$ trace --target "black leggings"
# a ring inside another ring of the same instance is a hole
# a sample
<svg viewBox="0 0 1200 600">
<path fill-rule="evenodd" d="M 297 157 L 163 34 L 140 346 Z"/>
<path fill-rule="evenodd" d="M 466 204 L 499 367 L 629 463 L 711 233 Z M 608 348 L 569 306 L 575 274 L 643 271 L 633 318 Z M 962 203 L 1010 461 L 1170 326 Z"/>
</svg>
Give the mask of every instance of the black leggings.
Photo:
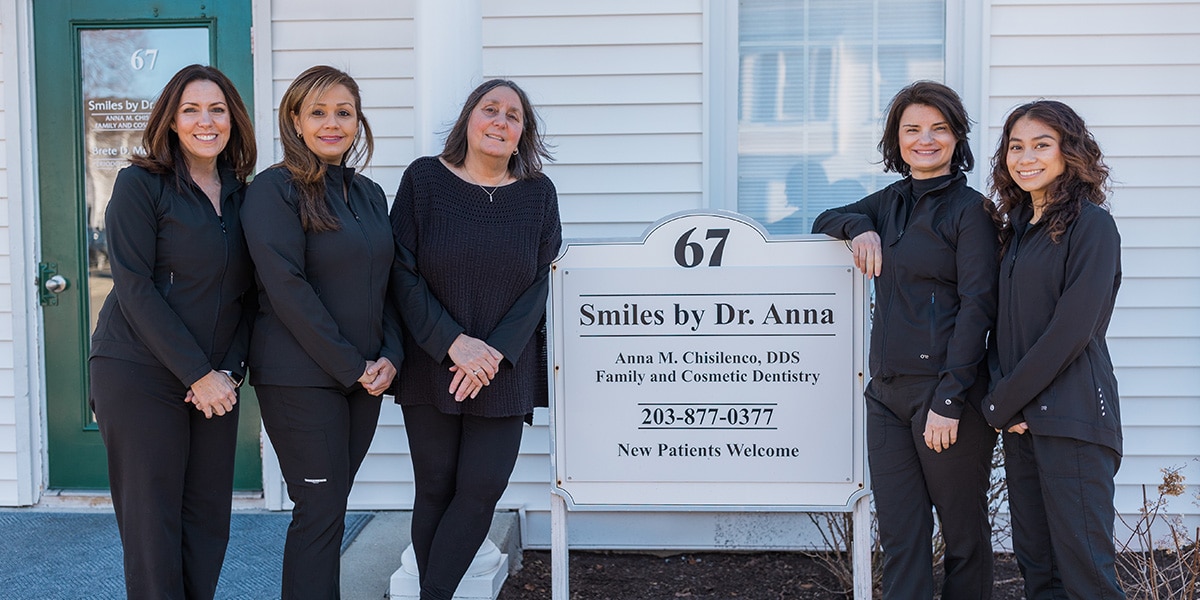
<svg viewBox="0 0 1200 600">
<path fill-rule="evenodd" d="M 430 406 L 402 406 L 414 470 L 415 490 L 412 524 L 412 540 L 418 567 L 422 600 L 450 600 L 489 530 L 496 505 L 506 488 L 517 458 L 523 427 L 523 416 L 494 418 L 445 414 Z"/>
</svg>

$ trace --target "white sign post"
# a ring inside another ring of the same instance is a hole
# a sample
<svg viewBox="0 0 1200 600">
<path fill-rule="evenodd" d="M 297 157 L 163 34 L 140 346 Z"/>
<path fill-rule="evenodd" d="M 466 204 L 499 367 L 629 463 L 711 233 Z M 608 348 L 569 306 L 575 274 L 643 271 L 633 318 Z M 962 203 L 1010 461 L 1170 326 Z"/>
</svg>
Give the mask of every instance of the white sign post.
<svg viewBox="0 0 1200 600">
<path fill-rule="evenodd" d="M 552 500 L 553 598 L 567 599 L 567 510 L 854 511 L 855 597 L 870 597 L 870 549 L 862 401 L 865 362 L 866 286 L 843 242 L 820 236 L 771 240 L 754 222 L 734 213 L 690 213 L 670 216 L 651 227 L 640 241 L 569 242 L 552 267 L 550 337 L 552 459 L 555 476 Z"/>
</svg>

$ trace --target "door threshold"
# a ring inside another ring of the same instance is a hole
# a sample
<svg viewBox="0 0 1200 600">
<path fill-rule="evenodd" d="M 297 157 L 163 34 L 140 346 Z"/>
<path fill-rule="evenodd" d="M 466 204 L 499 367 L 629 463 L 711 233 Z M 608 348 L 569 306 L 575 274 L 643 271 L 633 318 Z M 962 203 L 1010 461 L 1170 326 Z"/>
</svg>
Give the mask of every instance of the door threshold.
<svg viewBox="0 0 1200 600">
<path fill-rule="evenodd" d="M 55 511 L 83 511 L 87 510 L 112 511 L 112 501 L 110 492 L 106 490 L 51 489 L 44 492 L 38 503 L 30 508 Z M 232 510 L 248 510 L 265 509 L 265 499 L 262 491 L 234 491 L 232 499 Z"/>
</svg>

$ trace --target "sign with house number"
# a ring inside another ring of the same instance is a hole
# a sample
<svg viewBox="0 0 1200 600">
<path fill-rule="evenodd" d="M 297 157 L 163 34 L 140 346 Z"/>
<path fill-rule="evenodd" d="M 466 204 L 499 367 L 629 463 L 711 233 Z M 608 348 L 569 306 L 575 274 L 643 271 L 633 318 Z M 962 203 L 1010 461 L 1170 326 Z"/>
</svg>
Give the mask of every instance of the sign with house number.
<svg viewBox="0 0 1200 600">
<path fill-rule="evenodd" d="M 551 362 L 553 366 L 552 436 L 556 491 L 575 507 L 653 506 L 730 508 L 847 507 L 865 492 L 862 392 L 865 348 L 866 287 L 844 243 L 820 236 L 771 239 L 754 223 L 735 213 L 681 213 L 654 224 L 640 241 L 569 242 L 552 268 Z"/>
</svg>

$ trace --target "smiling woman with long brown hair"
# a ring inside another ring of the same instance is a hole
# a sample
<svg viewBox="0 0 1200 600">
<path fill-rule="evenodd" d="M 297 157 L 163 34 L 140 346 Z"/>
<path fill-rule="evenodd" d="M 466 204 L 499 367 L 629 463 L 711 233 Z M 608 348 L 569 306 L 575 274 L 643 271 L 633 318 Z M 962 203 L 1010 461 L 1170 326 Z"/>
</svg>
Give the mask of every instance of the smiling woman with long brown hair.
<svg viewBox="0 0 1200 600">
<path fill-rule="evenodd" d="M 353 168 L 369 161 L 372 142 L 357 83 L 348 74 L 329 66 L 316 66 L 299 75 L 284 94 L 278 113 L 284 160 L 259 174 L 249 187 L 243 212 L 248 246 L 257 270 L 260 308 L 250 349 L 250 375 L 259 397 L 265 429 L 276 450 L 289 497 L 295 504 L 284 550 L 282 599 L 339 597 L 340 552 L 348 494 L 373 437 L 380 412 L 381 396 L 391 383 L 402 357 L 398 321 L 388 308 L 386 297 L 394 246 L 383 189 Z"/>
<path fill-rule="evenodd" d="M 1026 596 L 1033 600 L 1056 598 L 1099 599 L 1125 598 L 1115 573 L 1114 522 L 1114 478 L 1121 461 L 1122 437 L 1117 382 L 1105 338 L 1121 279 L 1120 237 L 1114 220 L 1106 209 L 1109 169 L 1081 116 L 1062 102 L 1043 100 L 1019 106 L 1008 116 L 992 165 L 992 191 L 998 201 L 995 216 L 1003 243 L 993 388 L 983 403 L 989 424 L 1002 430 L 1014 552 L 1025 579 Z"/>
<path fill-rule="evenodd" d="M 143 134 L 147 153 L 119 172 L 105 216 L 114 286 L 100 311 L 90 357 L 90 399 L 106 449 L 113 502 L 123 546 L 127 596 L 132 599 L 202 599 L 214 596 L 228 541 L 238 416 L 236 390 L 243 376 L 253 313 L 253 272 L 239 217 L 246 177 L 253 171 L 256 154 L 251 120 L 233 83 L 213 66 L 189 65 L 174 75 L 157 99 Z"/>
</svg>

